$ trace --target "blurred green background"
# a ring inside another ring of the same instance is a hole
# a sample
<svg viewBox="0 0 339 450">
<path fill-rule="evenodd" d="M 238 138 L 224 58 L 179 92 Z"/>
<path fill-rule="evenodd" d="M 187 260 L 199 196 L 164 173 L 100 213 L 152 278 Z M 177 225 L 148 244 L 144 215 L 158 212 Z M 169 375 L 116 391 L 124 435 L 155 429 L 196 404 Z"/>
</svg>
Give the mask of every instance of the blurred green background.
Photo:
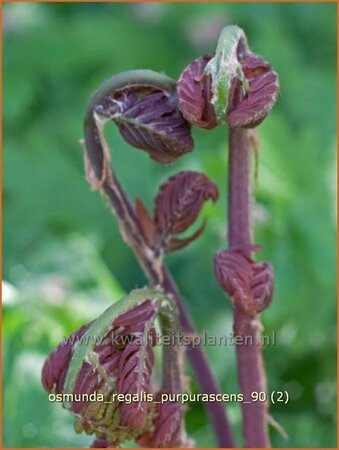
<svg viewBox="0 0 339 450">
<path fill-rule="evenodd" d="M 272 261 L 276 276 L 276 292 L 272 306 L 262 315 L 266 333 L 276 332 L 276 345 L 265 349 L 269 390 L 288 390 L 291 401 L 286 405 L 273 405 L 270 412 L 290 436 L 287 440 L 271 428 L 273 447 L 336 447 L 336 325 L 335 220 L 336 80 L 336 4 L 262 4 L 208 3 L 190 4 L 19 3 L 4 5 L 3 26 L 3 124 L 4 220 L 3 235 L 4 317 L 3 411 L 5 447 L 78 447 L 90 445 L 91 437 L 74 434 L 71 417 L 58 405 L 49 403 L 40 383 L 40 372 L 45 357 L 63 337 L 97 315 L 124 292 L 145 284 L 145 279 L 131 252 L 121 240 L 116 223 L 102 197 L 90 189 L 84 176 L 80 139 L 85 106 L 91 93 L 104 80 L 113 74 L 133 68 L 148 68 L 164 72 L 175 78 L 190 61 L 203 53 L 213 51 L 220 28 L 228 22 L 244 27 L 252 49 L 270 61 L 280 76 L 281 94 L 273 111 L 260 128 L 259 181 L 256 188 L 255 241 L 264 247 L 258 257 Z M 193 130 L 195 151 L 174 164 L 164 167 L 152 162 L 145 153 L 129 148 L 113 124 L 108 132 L 117 171 L 131 197 L 142 196 L 149 208 L 160 183 L 169 175 L 181 169 L 202 170 L 220 186 L 221 197 L 217 205 L 208 205 L 203 213 L 208 219 L 208 226 L 203 236 L 188 248 L 167 258 L 199 330 L 217 334 L 231 333 L 232 327 L 231 305 L 215 282 L 212 267 L 212 254 L 225 246 L 225 177 L 227 162 L 227 131 L 223 128 L 211 131 Z M 234 347 L 208 347 L 208 357 L 224 392 L 237 392 Z M 199 447 L 215 446 L 214 438 L 201 404 L 191 404 L 187 413 L 187 428 Z M 240 405 L 230 403 L 228 410 L 239 446 L 241 442 Z M 197 386 L 193 377 L 191 390 L 196 391 Z"/>
</svg>

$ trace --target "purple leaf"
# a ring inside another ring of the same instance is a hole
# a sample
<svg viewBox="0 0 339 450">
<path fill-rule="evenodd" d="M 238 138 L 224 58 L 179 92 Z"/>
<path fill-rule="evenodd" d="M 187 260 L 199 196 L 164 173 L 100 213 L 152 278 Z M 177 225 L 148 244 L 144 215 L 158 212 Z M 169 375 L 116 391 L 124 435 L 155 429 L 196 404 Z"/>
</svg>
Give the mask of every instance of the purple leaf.
<svg viewBox="0 0 339 450">
<path fill-rule="evenodd" d="M 198 58 L 188 65 L 181 74 L 177 84 L 177 90 L 179 102 L 179 107 L 186 120 L 192 124 L 202 128 L 210 129 L 217 126 L 217 120 L 215 114 L 213 105 L 211 103 L 211 77 L 203 73 L 205 68 L 212 56 L 205 55 Z"/>
<path fill-rule="evenodd" d="M 144 237 L 149 246 L 153 246 L 156 241 L 156 230 L 155 225 L 145 206 L 141 200 L 138 197 L 135 202 L 135 211 L 138 221 L 139 226 Z"/>
<path fill-rule="evenodd" d="M 119 326 L 130 326 L 131 320 L 138 325 L 138 331 L 141 332 L 141 338 L 127 346 L 121 355 L 118 373 L 118 381 L 117 392 L 124 394 L 138 394 L 140 401 L 133 402 L 130 404 L 122 403 L 121 408 L 121 426 L 129 427 L 133 428 L 144 427 L 150 412 L 151 403 L 142 401 L 141 394 L 150 392 L 150 384 L 154 361 L 154 356 L 152 346 L 152 341 L 149 337 L 152 328 L 148 325 L 153 322 L 158 312 L 151 301 L 147 300 L 135 309 L 119 317 L 116 323 Z"/>
<path fill-rule="evenodd" d="M 75 343 L 87 330 L 90 324 L 83 326 L 64 341 L 60 343 L 57 347 L 49 356 L 45 362 L 42 371 L 41 381 L 46 391 L 58 393 L 62 393 L 64 382 L 68 367 L 72 354 L 72 350 Z"/>
<path fill-rule="evenodd" d="M 218 197 L 218 190 L 215 184 L 211 182 L 207 176 L 197 172 L 185 171 L 171 177 L 161 186 L 159 193 L 155 200 L 155 205 L 154 220 L 158 234 L 165 243 L 174 235 L 185 231 L 196 219 L 205 201 L 209 199 L 216 201 Z M 194 235 L 196 238 L 201 232 L 201 230 Z M 193 239 L 188 239 L 187 243 L 191 241 Z"/>
<path fill-rule="evenodd" d="M 278 75 L 265 60 L 250 51 L 246 45 L 239 41 L 236 56 L 243 72 L 246 84 L 238 74 L 233 74 L 233 70 L 229 73 L 233 76 L 228 87 L 227 109 L 225 120 L 230 127 L 255 127 L 264 119 L 276 101 L 279 90 Z M 213 58 L 210 56 L 201 56 L 188 65 L 183 71 L 178 81 L 177 88 L 179 103 L 179 107 L 187 121 L 194 125 L 204 128 L 213 128 L 217 125 L 217 121 L 212 101 L 213 94 L 212 89 L 211 75 L 204 73 L 207 64 Z M 225 63 L 225 71 L 230 70 Z"/>
<path fill-rule="evenodd" d="M 279 84 L 277 75 L 268 63 L 259 56 L 249 52 L 243 55 L 240 60 L 244 73 L 249 85 L 249 90 L 245 94 L 238 79 L 233 80 L 229 94 L 227 117 L 228 124 L 232 127 L 255 127 L 264 119 L 276 101 L 279 90 Z"/>
<path fill-rule="evenodd" d="M 111 118 L 117 125 L 121 134 L 130 145 L 148 152 L 151 158 L 161 163 L 169 163 L 185 153 L 192 151 L 193 145 L 189 124 L 185 120 L 178 108 L 177 94 L 173 91 L 162 89 L 158 86 L 147 86 L 140 83 L 140 85 L 126 86 L 116 90 L 113 96 L 106 98 L 105 102 L 96 110 L 101 114 Z"/>
<path fill-rule="evenodd" d="M 244 256 L 239 249 L 231 249 L 219 252 L 215 257 L 214 264 L 215 275 L 221 287 L 225 290 L 232 300 L 234 304 L 253 316 L 269 306 L 273 296 L 273 289 L 274 279 L 272 266 L 268 263 L 264 262 L 255 262 Z"/>
<path fill-rule="evenodd" d="M 192 235 L 186 238 L 178 239 L 180 238 L 171 238 L 167 244 L 166 245 L 165 250 L 167 253 L 175 251 L 181 249 L 185 247 L 190 243 L 197 239 L 203 232 L 205 228 L 206 224 L 206 222 L 204 222 Z"/>
</svg>

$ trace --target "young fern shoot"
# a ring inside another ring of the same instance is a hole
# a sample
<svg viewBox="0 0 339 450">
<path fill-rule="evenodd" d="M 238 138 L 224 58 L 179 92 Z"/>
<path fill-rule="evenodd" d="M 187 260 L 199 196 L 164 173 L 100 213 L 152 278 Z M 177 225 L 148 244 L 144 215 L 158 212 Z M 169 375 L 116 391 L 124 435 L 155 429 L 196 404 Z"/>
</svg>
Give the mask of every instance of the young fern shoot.
<svg viewBox="0 0 339 450">
<path fill-rule="evenodd" d="M 164 261 L 164 256 L 167 252 L 177 250 L 189 244 L 203 232 L 203 225 L 189 238 L 180 239 L 177 235 L 183 232 L 194 222 L 204 202 L 209 199 L 216 200 L 218 196 L 218 189 L 205 175 L 195 172 L 185 171 L 176 175 L 163 184 L 155 201 L 154 214 L 152 218 L 139 198 L 133 207 L 111 166 L 110 150 L 104 135 L 104 125 L 111 120 L 116 124 L 124 139 L 134 147 L 147 152 L 153 160 L 159 163 L 169 163 L 193 149 L 190 125 L 183 116 L 179 108 L 175 81 L 164 75 L 148 70 L 134 70 L 113 77 L 102 85 L 93 95 L 86 112 L 85 121 L 85 137 L 83 144 L 85 151 L 85 161 L 88 178 L 93 187 L 100 190 L 108 200 L 117 219 L 122 236 L 126 242 L 132 249 L 150 284 L 172 295 L 178 307 L 180 322 L 184 332 L 195 333 L 194 327 L 177 287 Z M 218 393 L 220 389 L 212 373 L 202 347 L 187 348 L 187 354 L 202 393 Z M 233 440 L 225 409 L 222 403 L 210 403 L 205 404 L 220 447 L 233 447 Z"/>
<path fill-rule="evenodd" d="M 229 128 L 228 201 L 228 239 L 229 249 L 220 252 L 215 256 L 214 265 L 217 280 L 232 301 L 234 312 L 234 334 L 251 338 L 236 346 L 239 382 L 245 400 L 242 405 L 244 438 L 245 447 L 269 447 L 268 426 L 268 403 L 252 402 L 251 392 L 266 392 L 266 381 L 260 341 L 262 327 L 259 315 L 271 302 L 273 293 L 273 270 L 269 263 L 253 261 L 253 253 L 260 248 L 252 243 L 251 200 L 249 161 L 251 145 L 255 137 L 253 129 L 264 119 L 276 101 L 279 88 L 277 75 L 266 61 L 249 50 L 245 33 L 239 27 L 231 25 L 224 28 L 220 35 L 215 55 L 201 57 L 194 61 L 183 71 L 177 87 L 180 108 L 185 118 L 195 125 L 204 128 L 213 128 L 219 124 L 226 124 Z"/>
<path fill-rule="evenodd" d="M 154 364 L 155 327 L 154 322 L 158 317 L 163 335 L 169 336 L 180 329 L 175 303 L 167 296 L 156 290 L 139 288 L 111 306 L 100 316 L 71 335 L 54 350 L 45 362 L 42 373 L 42 382 L 48 392 L 61 396 L 64 407 L 75 416 L 75 430 L 97 436 L 92 446 L 115 447 L 127 440 L 133 439 L 145 446 L 153 447 L 160 446 L 181 447 L 189 444 L 183 421 L 183 406 L 178 403 L 169 404 L 157 402 L 153 400 L 163 392 L 178 394 L 182 392 L 183 368 L 177 353 L 181 350 L 176 346 L 163 346 L 164 359 L 161 390 L 156 392 L 151 380 Z"/>
</svg>

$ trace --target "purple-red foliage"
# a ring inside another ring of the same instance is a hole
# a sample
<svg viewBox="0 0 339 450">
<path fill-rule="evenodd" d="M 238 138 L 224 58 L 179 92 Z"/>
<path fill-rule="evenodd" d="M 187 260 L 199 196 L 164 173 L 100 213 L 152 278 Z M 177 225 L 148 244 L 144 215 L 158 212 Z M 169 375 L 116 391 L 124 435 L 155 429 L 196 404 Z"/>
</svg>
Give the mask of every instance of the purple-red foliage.
<svg viewBox="0 0 339 450">
<path fill-rule="evenodd" d="M 273 293 L 274 278 L 272 266 L 268 263 L 264 262 L 255 262 L 242 254 L 241 249 L 236 248 L 219 252 L 215 257 L 214 262 L 214 268 L 216 277 L 220 285 L 227 293 L 237 307 L 241 308 L 249 314 L 254 316 L 270 305 L 272 299 Z"/>
</svg>

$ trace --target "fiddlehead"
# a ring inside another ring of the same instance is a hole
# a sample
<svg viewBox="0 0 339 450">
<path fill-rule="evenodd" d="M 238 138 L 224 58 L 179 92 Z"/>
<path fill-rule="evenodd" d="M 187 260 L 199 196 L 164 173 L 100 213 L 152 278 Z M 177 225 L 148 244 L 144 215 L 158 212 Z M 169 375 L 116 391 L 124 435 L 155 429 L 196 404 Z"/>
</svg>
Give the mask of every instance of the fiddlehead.
<svg viewBox="0 0 339 450">
<path fill-rule="evenodd" d="M 187 121 L 196 126 L 207 129 L 211 129 L 217 126 L 217 120 L 214 108 L 211 102 L 212 93 L 211 88 L 211 77 L 205 73 L 205 69 L 208 63 L 211 59 L 210 55 L 205 55 L 196 59 L 183 70 L 178 81 L 177 88 L 179 103 L 179 107 Z"/>
<path fill-rule="evenodd" d="M 214 262 L 215 274 L 219 283 L 231 298 L 234 309 L 234 331 L 236 335 L 247 335 L 256 343 L 261 332 L 259 313 L 271 303 L 273 292 L 273 271 L 271 265 L 265 262 L 255 263 L 252 256 L 254 248 L 252 240 L 251 208 L 249 162 L 249 153 L 253 137 L 253 131 L 247 129 L 256 127 L 266 116 L 276 101 L 279 89 L 279 84 L 277 75 L 268 62 L 250 50 L 243 30 L 236 26 L 226 26 L 221 32 L 214 55 L 201 57 L 191 63 L 183 71 L 178 83 L 177 89 L 180 107 L 184 116 L 191 124 L 204 128 L 212 128 L 218 124 L 225 124 L 229 127 L 228 204 L 228 237 L 230 249 L 217 253 Z M 249 401 L 251 392 L 266 390 L 266 382 L 260 346 L 236 345 L 240 387 L 245 399 L 243 406 L 245 447 L 267 447 L 269 443 L 267 427 L 267 404 L 253 404 Z"/>
<path fill-rule="evenodd" d="M 214 56 L 202 56 L 188 65 L 181 74 L 177 88 L 180 108 L 185 118 L 194 125 L 204 128 L 212 128 L 218 124 L 225 123 L 231 127 L 255 127 L 264 119 L 276 101 L 279 89 L 279 84 L 277 74 L 263 58 L 250 51 L 244 31 L 236 26 L 227 26 L 222 30 Z"/>
<path fill-rule="evenodd" d="M 159 318 L 163 335 L 169 336 L 179 330 L 176 306 L 171 299 L 158 291 L 147 289 L 139 289 L 131 292 L 128 296 L 109 307 L 100 317 L 83 327 L 58 346 L 45 362 L 42 372 L 42 381 L 46 391 L 61 395 L 65 406 L 76 418 L 75 428 L 77 432 L 94 433 L 103 446 L 115 446 L 128 439 L 140 439 L 140 443 L 146 442 L 145 435 L 150 436 L 159 431 L 156 424 L 163 416 L 163 412 L 154 402 L 159 395 L 154 390 L 151 379 L 154 363 L 154 355 L 153 348 L 156 343 L 154 324 L 155 319 Z M 163 352 L 164 364 L 162 388 L 174 393 L 182 392 L 182 368 L 176 353 L 178 349 L 174 346 L 164 346 Z M 170 409 L 175 409 L 176 414 L 166 418 L 170 427 L 165 430 L 166 442 L 175 442 L 177 446 L 186 444 L 186 435 L 184 430 L 182 405 L 173 404 Z"/>
<path fill-rule="evenodd" d="M 133 70 L 113 77 L 107 81 L 95 92 L 88 105 L 85 122 L 85 136 L 86 142 L 90 143 L 89 156 L 97 177 L 100 181 L 104 175 L 104 149 L 100 149 L 100 140 L 102 140 L 103 127 L 107 121 L 114 121 L 125 140 L 134 147 L 148 152 L 152 159 L 162 163 L 168 163 L 193 149 L 193 143 L 190 133 L 190 126 L 184 119 L 177 105 L 176 85 L 175 81 L 164 75 L 148 70 Z"/>
</svg>

